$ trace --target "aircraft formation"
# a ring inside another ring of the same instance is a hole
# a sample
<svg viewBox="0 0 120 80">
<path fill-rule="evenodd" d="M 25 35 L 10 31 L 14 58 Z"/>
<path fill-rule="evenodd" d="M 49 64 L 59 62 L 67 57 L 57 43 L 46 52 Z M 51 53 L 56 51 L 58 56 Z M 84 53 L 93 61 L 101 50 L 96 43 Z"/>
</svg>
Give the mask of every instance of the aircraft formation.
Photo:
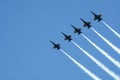
<svg viewBox="0 0 120 80">
<path fill-rule="evenodd" d="M 98 20 L 99 23 L 102 19 L 101 17 L 103 16 L 101 14 L 97 14 L 92 11 L 89 11 L 93 14 L 94 18 L 93 20 Z M 84 19 L 80 18 L 80 19 L 83 23 L 83 27 L 87 27 L 89 30 L 90 26 L 91 28 L 92 26 L 90 21 L 85 21 Z M 69 25 L 74 29 L 74 33 L 78 33 L 78 35 L 82 33 L 81 28 L 78 28 L 72 25 Z M 72 36 L 70 35 L 64 34 L 66 33 L 61 32 L 64 36 L 64 40 L 68 40 L 70 42 L 72 40 Z M 56 48 L 58 51 L 61 47 L 60 46 L 60 44 L 57 44 L 51 41 L 49 41 L 53 44 L 54 48 L 53 46 L 54 50 Z"/>
<path fill-rule="evenodd" d="M 60 33 L 64 36 L 64 40 L 69 41 L 67 42 L 71 42 L 78 48 L 88 57 L 94 62 L 98 65 L 96 66 L 98 66 L 112 77 L 115 79 L 113 80 L 120 80 L 120 76 L 110 69 L 105 65 L 93 56 L 88 52 L 81 47 L 75 42 L 73 41 L 72 36 L 67 34 L 63 32 Z M 85 36 L 81 30 L 83 29 L 77 27 L 73 25 L 69 25 L 73 28 L 73 31 L 74 33 L 82 36 L 83 37 L 93 46 L 103 55 L 118 68 L 120 69 L 120 62 L 107 53 L 106 51 L 101 48 L 86 36 Z M 70 59 L 80 68 L 92 78 L 94 79 L 92 80 L 103 80 L 100 78 L 96 75 L 90 71 L 88 69 L 78 62 L 67 53 L 61 48 L 60 44 L 54 43 L 53 41 L 49 41 L 53 44 L 53 48 L 59 50 L 63 53 Z M 119 48 L 112 43 L 98 32 L 93 28 L 90 21 L 87 21 L 81 18 L 79 19 L 82 21 L 83 25 L 83 27 L 87 27 L 85 28 L 90 29 L 95 33 L 105 42 L 117 53 L 120 55 L 120 48 Z M 118 33 L 113 29 L 108 24 L 103 21 L 102 16 L 101 14 L 97 14 L 92 11 L 90 11 L 93 16 L 94 16 L 93 19 L 95 21 L 101 22 L 110 30 L 119 38 L 120 38 L 120 34 Z"/>
</svg>

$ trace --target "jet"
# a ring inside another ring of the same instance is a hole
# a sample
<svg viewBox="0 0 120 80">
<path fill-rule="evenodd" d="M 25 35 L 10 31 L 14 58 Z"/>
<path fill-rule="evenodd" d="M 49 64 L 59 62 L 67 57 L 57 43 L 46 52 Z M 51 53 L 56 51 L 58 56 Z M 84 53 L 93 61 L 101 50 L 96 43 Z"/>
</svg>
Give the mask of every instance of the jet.
<svg viewBox="0 0 120 80">
<path fill-rule="evenodd" d="M 81 20 L 84 24 L 83 26 L 86 27 L 88 27 L 88 30 L 91 26 L 91 22 L 87 22 L 84 20 L 80 18 Z"/>
<path fill-rule="evenodd" d="M 74 29 L 74 33 L 78 33 L 78 35 L 82 33 L 81 30 L 81 28 L 76 28 L 76 27 L 72 25 L 70 26 Z"/>
<path fill-rule="evenodd" d="M 60 44 L 57 44 L 51 41 L 50 41 L 53 45 L 54 50 L 56 48 L 58 51 L 61 47 L 60 46 Z"/>
<path fill-rule="evenodd" d="M 64 40 L 68 40 L 70 42 L 72 40 L 71 35 L 66 35 L 65 33 L 61 32 L 64 36 L 65 37 Z"/>
<path fill-rule="evenodd" d="M 103 15 L 100 14 L 98 15 L 91 11 L 90 11 L 94 16 L 94 20 L 98 20 L 99 23 L 102 19 L 101 16 Z"/>
</svg>

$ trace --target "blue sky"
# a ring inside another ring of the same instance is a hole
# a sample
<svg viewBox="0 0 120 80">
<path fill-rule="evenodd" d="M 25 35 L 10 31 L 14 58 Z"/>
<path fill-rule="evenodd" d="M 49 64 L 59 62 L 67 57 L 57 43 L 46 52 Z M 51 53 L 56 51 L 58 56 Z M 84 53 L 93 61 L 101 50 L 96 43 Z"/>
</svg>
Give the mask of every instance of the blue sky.
<svg viewBox="0 0 120 80">
<path fill-rule="evenodd" d="M 73 34 L 73 29 L 69 26 L 72 24 L 78 27 L 81 27 L 84 34 L 93 41 L 117 60 L 120 61 L 120 55 L 119 55 L 91 30 L 82 27 L 82 24 L 83 25 L 79 18 L 84 18 L 85 20 L 90 21 L 92 22 L 92 26 L 99 32 L 108 39 L 114 44 L 120 48 L 120 44 L 119 43 L 120 39 L 113 34 L 104 24 L 93 21 L 93 15 L 89 11 L 93 11 L 97 13 L 101 13 L 104 20 L 106 22 L 114 29 L 119 33 L 120 33 L 119 23 L 120 19 L 119 16 L 120 12 L 118 8 L 120 7 L 119 2 L 120 4 L 120 0 L 112 1 L 113 0 L 108 1 L 102 0 L 98 1 L 82 0 L 1 0 L 0 3 L 0 38 L 0 80 L 92 80 L 92 78 L 90 77 L 79 68 L 61 52 L 53 49 L 52 45 L 49 41 L 51 40 L 57 43 L 60 43 L 62 48 L 70 55 L 87 68 L 92 72 L 104 80 L 112 80 L 114 79 L 110 76 L 100 68 L 83 53 L 75 46 L 71 43 L 64 41 L 63 36 L 60 32 L 64 32 L 67 34 L 71 34 L 74 41 L 78 43 L 80 46 L 86 50 L 92 55 L 116 73 L 120 75 L 120 70 L 101 54 L 90 44 L 83 37 L 79 35 Z"/>
</svg>

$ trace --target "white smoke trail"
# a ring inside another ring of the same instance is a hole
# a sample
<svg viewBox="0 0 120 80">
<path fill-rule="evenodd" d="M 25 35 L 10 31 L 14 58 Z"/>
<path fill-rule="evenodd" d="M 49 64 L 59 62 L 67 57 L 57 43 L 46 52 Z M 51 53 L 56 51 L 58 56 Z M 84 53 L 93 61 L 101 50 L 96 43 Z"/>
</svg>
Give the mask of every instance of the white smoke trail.
<svg viewBox="0 0 120 80">
<path fill-rule="evenodd" d="M 100 62 L 95 58 L 89 54 L 89 53 L 79 46 L 76 42 L 72 41 L 72 43 L 76 46 L 84 53 L 93 61 L 101 68 L 106 72 L 112 77 L 116 80 L 120 80 L 120 76 L 116 74 L 108 68 L 103 64 Z"/>
<path fill-rule="evenodd" d="M 86 68 L 82 65 L 69 55 L 63 50 L 61 49 L 59 50 L 63 53 L 70 59 L 80 68 L 92 78 L 94 79 L 92 80 L 103 80 L 101 79 L 91 72 Z"/>
<path fill-rule="evenodd" d="M 109 26 L 105 21 L 101 21 L 105 26 L 106 24 L 106 27 L 110 29 L 116 36 L 120 38 L 120 34 L 118 33 L 113 29 L 111 29 L 113 28 Z"/>
<path fill-rule="evenodd" d="M 88 38 L 83 34 L 80 34 L 90 43 L 100 52 L 108 59 L 119 68 L 120 68 L 120 62 L 111 57 L 110 55 L 98 46 L 94 43 Z"/>
<path fill-rule="evenodd" d="M 99 33 L 93 28 L 91 27 L 92 30 L 100 37 L 107 43 L 110 47 L 120 55 L 120 49 L 114 45 L 108 40 Z"/>
</svg>

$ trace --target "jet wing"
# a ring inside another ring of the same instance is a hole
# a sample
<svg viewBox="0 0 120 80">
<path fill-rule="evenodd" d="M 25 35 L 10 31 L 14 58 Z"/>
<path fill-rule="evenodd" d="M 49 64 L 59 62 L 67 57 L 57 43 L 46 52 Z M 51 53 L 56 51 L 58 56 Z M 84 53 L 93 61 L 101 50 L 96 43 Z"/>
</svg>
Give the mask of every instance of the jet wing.
<svg viewBox="0 0 120 80">
<path fill-rule="evenodd" d="M 64 39 L 65 40 L 67 40 L 66 36 Z"/>
<path fill-rule="evenodd" d="M 91 23 L 92 22 L 88 22 L 89 26 Z"/>
<path fill-rule="evenodd" d="M 99 17 L 103 16 L 101 15 L 100 13 Z"/>
<path fill-rule="evenodd" d="M 82 26 L 86 27 L 88 25 L 85 24 Z"/>
<path fill-rule="evenodd" d="M 75 31 L 74 29 L 74 33 L 77 33 L 76 29 Z"/>
</svg>

